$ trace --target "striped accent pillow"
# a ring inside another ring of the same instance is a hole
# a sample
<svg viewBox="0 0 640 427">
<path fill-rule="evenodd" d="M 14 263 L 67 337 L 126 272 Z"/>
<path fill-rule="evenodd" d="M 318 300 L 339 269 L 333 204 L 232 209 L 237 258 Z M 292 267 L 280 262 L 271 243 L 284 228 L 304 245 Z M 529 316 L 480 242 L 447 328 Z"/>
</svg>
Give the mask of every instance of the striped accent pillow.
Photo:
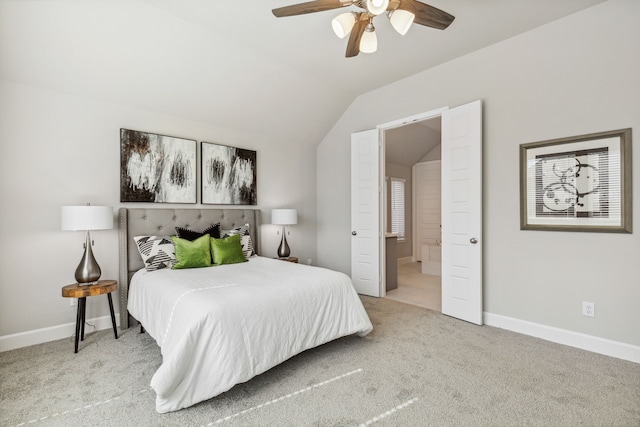
<svg viewBox="0 0 640 427">
<path fill-rule="evenodd" d="M 148 271 L 153 271 L 165 268 L 171 268 L 176 261 L 175 251 L 173 242 L 169 236 L 135 236 L 134 240 L 145 265 L 145 269 Z"/>
</svg>

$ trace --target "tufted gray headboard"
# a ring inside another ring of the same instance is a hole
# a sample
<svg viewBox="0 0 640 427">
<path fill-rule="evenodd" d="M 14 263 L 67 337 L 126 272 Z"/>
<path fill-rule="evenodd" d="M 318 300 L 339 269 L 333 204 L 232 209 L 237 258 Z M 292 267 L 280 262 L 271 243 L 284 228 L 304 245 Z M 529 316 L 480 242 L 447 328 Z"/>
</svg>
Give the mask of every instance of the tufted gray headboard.
<svg viewBox="0 0 640 427">
<path fill-rule="evenodd" d="M 213 224 L 220 222 L 222 231 L 248 223 L 254 247 L 257 253 L 260 253 L 259 228 L 261 224 L 260 217 L 260 210 L 254 209 L 208 209 L 188 208 L 174 209 L 152 208 L 119 208 L 119 273 L 120 325 L 123 330 L 129 327 L 130 319 L 127 308 L 129 280 L 134 273 L 145 266 L 133 240 L 133 236 L 152 235 L 175 235 L 175 226 L 186 227 L 196 230 L 202 230 Z"/>
</svg>

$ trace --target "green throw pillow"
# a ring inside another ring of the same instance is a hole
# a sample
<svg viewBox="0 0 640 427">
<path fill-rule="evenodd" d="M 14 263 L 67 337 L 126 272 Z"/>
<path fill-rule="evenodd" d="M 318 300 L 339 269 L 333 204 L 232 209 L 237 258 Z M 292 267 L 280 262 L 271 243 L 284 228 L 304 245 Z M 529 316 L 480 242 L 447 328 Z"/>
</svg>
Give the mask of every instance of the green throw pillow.
<svg viewBox="0 0 640 427">
<path fill-rule="evenodd" d="M 172 267 L 172 269 L 181 269 L 205 267 L 211 266 L 211 254 L 209 242 L 211 237 L 207 234 L 206 234 L 193 241 L 180 238 L 176 236 L 172 236 L 172 240 L 175 248 L 176 262 Z"/>
<path fill-rule="evenodd" d="M 222 239 L 210 239 L 211 250 L 213 258 L 213 264 L 217 265 L 239 263 L 247 261 L 243 254 L 240 235 L 236 234 Z"/>
</svg>

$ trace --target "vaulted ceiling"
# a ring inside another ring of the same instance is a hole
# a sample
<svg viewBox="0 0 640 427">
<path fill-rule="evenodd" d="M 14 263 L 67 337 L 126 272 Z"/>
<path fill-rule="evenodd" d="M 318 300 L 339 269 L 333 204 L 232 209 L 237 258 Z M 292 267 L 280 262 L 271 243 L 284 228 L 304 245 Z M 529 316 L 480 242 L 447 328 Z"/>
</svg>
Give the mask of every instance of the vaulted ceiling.
<svg viewBox="0 0 640 427">
<path fill-rule="evenodd" d="M 599 3 L 604 0 L 429 0 L 425 1 L 455 16 L 453 24 L 444 31 L 414 25 L 404 37 L 397 34 L 383 15 L 375 19 L 379 45 L 376 53 L 345 59 L 346 39 L 340 40 L 332 33 L 330 20 L 344 10 L 281 18 L 273 17 L 271 9 L 297 2 L 289 0 L 247 0 L 243 1 L 181 0 L 0 0 L 0 79 L 119 104 L 244 131 L 273 139 L 284 138 L 314 145 L 318 143 L 353 100 L 361 94 Z"/>
<path fill-rule="evenodd" d="M 435 148 L 439 147 L 441 140 L 441 119 L 438 117 L 412 123 L 391 129 L 385 131 L 385 158 L 386 162 L 409 167 L 420 161 Z M 439 154 L 435 158 L 440 158 Z"/>
</svg>

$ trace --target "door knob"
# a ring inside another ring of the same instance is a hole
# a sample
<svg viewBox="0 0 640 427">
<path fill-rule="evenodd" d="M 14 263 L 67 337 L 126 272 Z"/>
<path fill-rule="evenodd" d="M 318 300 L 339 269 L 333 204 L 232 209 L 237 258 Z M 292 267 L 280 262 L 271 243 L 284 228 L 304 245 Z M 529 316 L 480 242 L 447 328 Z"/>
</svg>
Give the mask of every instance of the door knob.
<svg viewBox="0 0 640 427">
<path fill-rule="evenodd" d="M 356 231 L 352 231 L 352 233 L 350 233 L 354 236 L 358 234 L 357 233 Z"/>
<path fill-rule="evenodd" d="M 479 241 L 474 237 L 470 239 L 470 243 L 475 244 Z"/>
</svg>

